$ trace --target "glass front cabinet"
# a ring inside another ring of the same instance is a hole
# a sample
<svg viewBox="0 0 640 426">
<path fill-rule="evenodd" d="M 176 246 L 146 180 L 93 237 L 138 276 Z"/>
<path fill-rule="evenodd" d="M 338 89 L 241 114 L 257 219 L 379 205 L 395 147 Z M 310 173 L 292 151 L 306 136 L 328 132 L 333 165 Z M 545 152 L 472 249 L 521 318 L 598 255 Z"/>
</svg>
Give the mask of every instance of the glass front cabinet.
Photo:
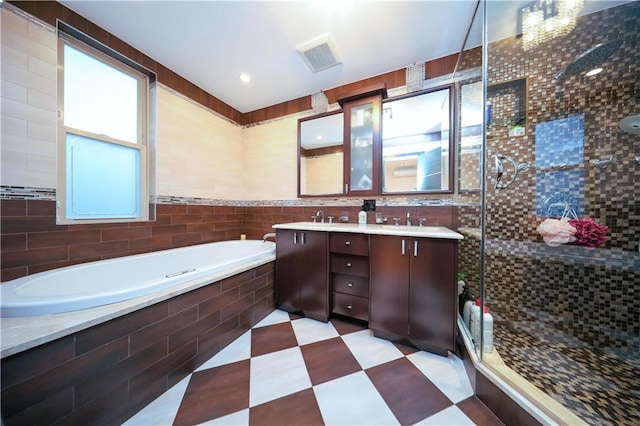
<svg viewBox="0 0 640 426">
<path fill-rule="evenodd" d="M 380 110 L 382 99 L 381 93 L 342 103 L 345 121 L 344 132 L 344 151 L 345 159 L 344 163 L 345 189 L 345 194 L 354 196 L 365 195 L 375 195 L 380 193 L 380 167 L 378 159 L 380 158 Z"/>
</svg>

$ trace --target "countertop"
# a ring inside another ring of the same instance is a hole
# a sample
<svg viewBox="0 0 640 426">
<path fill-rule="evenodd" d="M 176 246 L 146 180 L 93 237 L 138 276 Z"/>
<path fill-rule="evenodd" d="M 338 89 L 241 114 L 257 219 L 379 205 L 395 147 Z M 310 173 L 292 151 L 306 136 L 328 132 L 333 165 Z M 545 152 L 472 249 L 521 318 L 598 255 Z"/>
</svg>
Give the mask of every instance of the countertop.
<svg viewBox="0 0 640 426">
<path fill-rule="evenodd" d="M 417 226 L 373 224 L 360 225 L 353 223 L 304 222 L 293 222 L 273 225 L 273 229 L 284 229 L 306 231 L 316 231 L 335 232 L 356 233 L 372 235 L 385 235 L 430 238 L 449 239 L 462 240 L 464 236 L 447 228 L 438 226 Z"/>
</svg>

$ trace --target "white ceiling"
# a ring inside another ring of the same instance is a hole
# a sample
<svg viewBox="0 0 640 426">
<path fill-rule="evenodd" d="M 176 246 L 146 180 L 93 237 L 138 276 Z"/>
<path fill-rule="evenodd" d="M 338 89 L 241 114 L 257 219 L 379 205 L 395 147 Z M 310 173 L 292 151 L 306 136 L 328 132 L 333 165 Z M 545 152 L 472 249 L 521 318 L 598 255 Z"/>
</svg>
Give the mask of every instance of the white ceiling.
<svg viewBox="0 0 640 426">
<path fill-rule="evenodd" d="M 359 0 L 265 1 L 67 0 L 61 0 L 62 4 L 90 20 L 239 111 L 244 113 L 357 81 L 373 76 L 458 52 L 461 47 L 475 8 L 476 0 L 370 1 Z M 314 74 L 310 71 L 296 50 L 297 46 L 325 33 L 331 33 L 344 63 Z M 510 1 L 488 0 L 488 14 L 493 30 L 490 39 L 503 38 L 517 33 L 518 9 L 531 1 Z M 586 1 L 583 14 L 626 1 Z M 474 24 L 466 47 L 481 45 L 480 26 Z M 240 81 L 240 73 L 248 73 L 252 79 L 248 84 Z"/>
</svg>

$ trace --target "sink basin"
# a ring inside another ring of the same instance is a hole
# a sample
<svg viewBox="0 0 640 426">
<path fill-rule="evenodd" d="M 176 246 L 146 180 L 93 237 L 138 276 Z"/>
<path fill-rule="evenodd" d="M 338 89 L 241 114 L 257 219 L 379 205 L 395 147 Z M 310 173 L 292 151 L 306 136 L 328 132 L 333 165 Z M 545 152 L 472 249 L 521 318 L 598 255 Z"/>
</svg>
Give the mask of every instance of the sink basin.
<svg viewBox="0 0 640 426">
<path fill-rule="evenodd" d="M 412 230 L 418 232 L 432 232 L 441 231 L 444 227 L 436 226 L 419 226 L 411 225 L 413 226 L 401 225 L 382 225 L 382 229 L 396 229 L 405 231 L 408 230 Z"/>
</svg>

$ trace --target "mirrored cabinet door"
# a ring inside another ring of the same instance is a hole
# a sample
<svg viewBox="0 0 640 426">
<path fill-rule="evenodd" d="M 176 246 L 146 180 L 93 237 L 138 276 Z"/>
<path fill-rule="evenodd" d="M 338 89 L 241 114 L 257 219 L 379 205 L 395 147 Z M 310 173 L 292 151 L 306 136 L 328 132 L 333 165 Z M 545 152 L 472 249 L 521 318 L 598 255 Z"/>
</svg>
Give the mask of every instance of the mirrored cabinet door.
<svg viewBox="0 0 640 426">
<path fill-rule="evenodd" d="M 451 190 L 451 161 L 452 145 L 451 122 L 450 87 L 421 94 L 385 102 L 382 107 L 383 124 L 382 129 L 382 193 L 427 192 L 445 192 Z"/>
<path fill-rule="evenodd" d="M 344 112 L 347 119 L 345 127 L 345 153 L 347 157 L 345 163 L 345 175 L 347 179 L 345 192 L 350 195 L 365 195 L 379 193 L 379 164 L 376 160 L 379 156 L 380 121 L 379 120 L 381 96 L 373 96 L 344 104 Z"/>
<path fill-rule="evenodd" d="M 299 196 L 315 196 L 338 195 L 343 194 L 344 186 L 343 172 L 344 164 L 343 148 L 344 126 L 343 112 L 336 112 L 299 120 Z"/>
</svg>

